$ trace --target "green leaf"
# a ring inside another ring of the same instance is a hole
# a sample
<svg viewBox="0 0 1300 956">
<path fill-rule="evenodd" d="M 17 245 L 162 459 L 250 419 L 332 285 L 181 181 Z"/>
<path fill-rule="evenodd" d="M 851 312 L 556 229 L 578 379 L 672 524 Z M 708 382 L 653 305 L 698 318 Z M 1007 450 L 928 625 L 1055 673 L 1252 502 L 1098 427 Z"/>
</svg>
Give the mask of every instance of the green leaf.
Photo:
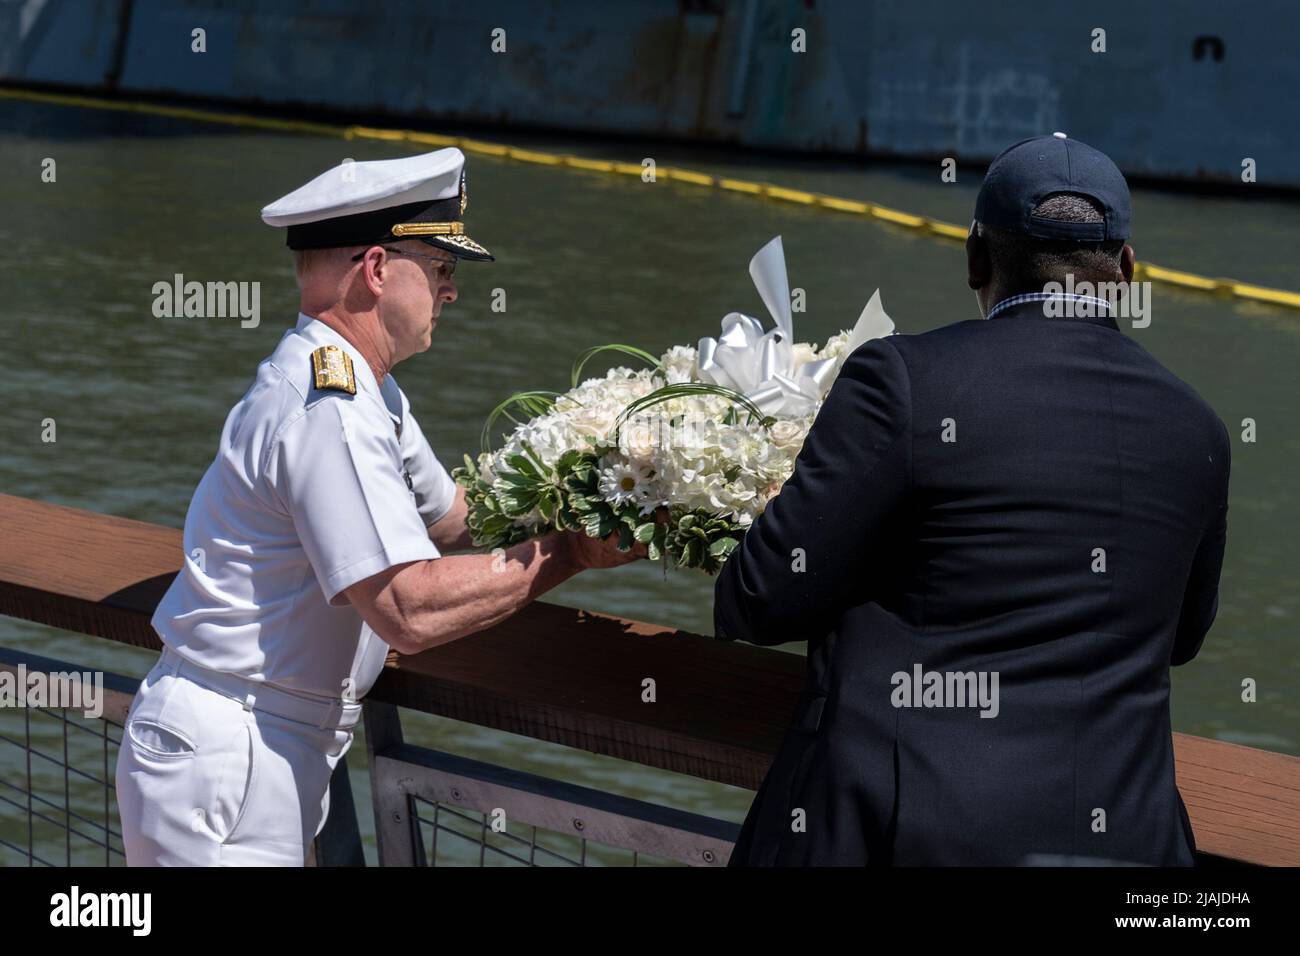
<svg viewBox="0 0 1300 956">
<path fill-rule="evenodd" d="M 515 517 L 521 517 L 529 513 L 537 504 L 539 496 L 535 493 L 512 492 L 499 495 L 502 512 Z"/>
<path fill-rule="evenodd" d="M 554 473 L 550 469 L 536 452 L 526 441 L 521 443 L 524 452 L 531 460 L 535 464 L 538 477 L 549 477 Z"/>
<path fill-rule="evenodd" d="M 581 379 L 581 373 L 587 362 L 596 355 L 604 351 L 613 351 L 642 359 L 656 369 L 660 368 L 659 360 L 645 350 L 632 346 L 613 343 L 590 348 L 582 352 L 574 364 L 571 373 L 571 387 L 579 386 Z"/>
<path fill-rule="evenodd" d="M 602 538 L 605 536 L 602 532 L 603 522 L 603 517 L 599 512 L 591 511 L 585 514 L 582 519 L 584 532 L 590 537 L 597 538 Z"/>
<path fill-rule="evenodd" d="M 540 483 L 538 477 L 533 477 L 517 472 L 501 472 L 498 476 L 498 481 L 513 488 L 531 488 L 538 487 Z"/>
<path fill-rule="evenodd" d="M 557 462 L 556 471 L 559 476 L 563 477 L 573 469 L 582 458 L 583 454 L 580 450 L 570 449 L 561 455 Z"/>
<path fill-rule="evenodd" d="M 739 543 L 738 539 L 731 537 L 723 537 L 714 541 L 709 547 L 708 551 L 711 556 L 715 558 L 726 558 L 737 547 Z"/>
<path fill-rule="evenodd" d="M 511 454 L 505 458 L 506 463 L 517 472 L 535 479 L 540 479 L 543 475 L 526 454 Z"/>
<path fill-rule="evenodd" d="M 481 526 L 482 531 L 489 534 L 496 534 L 508 528 L 512 523 L 511 519 L 503 515 L 496 515 L 484 521 Z"/>
<path fill-rule="evenodd" d="M 637 526 L 634 533 L 636 540 L 640 543 L 649 543 L 655 539 L 657 525 L 653 522 L 647 522 Z"/>
<path fill-rule="evenodd" d="M 568 486 L 577 489 L 583 489 L 594 488 L 595 484 L 595 465 L 584 460 L 576 464 L 565 481 Z"/>
</svg>

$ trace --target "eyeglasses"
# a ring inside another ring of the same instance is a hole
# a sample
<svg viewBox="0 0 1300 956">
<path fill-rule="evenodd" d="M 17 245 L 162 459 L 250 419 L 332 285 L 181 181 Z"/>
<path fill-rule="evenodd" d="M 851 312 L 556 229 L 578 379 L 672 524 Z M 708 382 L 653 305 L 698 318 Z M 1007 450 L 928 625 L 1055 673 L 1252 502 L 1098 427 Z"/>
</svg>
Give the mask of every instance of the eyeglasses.
<svg viewBox="0 0 1300 956">
<path fill-rule="evenodd" d="M 391 247 L 381 246 L 385 251 L 414 258 L 424 259 L 439 263 L 436 272 L 441 278 L 451 279 L 455 273 L 459 258 L 455 257 L 449 259 L 438 256 L 410 252 Z M 357 262 L 364 258 L 367 250 L 354 256 L 351 261 Z"/>
</svg>

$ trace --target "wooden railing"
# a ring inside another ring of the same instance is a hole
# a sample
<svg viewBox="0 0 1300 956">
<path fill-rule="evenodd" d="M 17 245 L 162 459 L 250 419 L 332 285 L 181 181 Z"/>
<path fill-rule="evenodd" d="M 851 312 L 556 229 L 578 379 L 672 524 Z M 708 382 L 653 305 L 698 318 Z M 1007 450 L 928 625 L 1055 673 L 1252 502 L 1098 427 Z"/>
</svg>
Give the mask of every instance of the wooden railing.
<svg viewBox="0 0 1300 956">
<path fill-rule="evenodd" d="M 804 660 L 794 655 L 742 644 L 721 644 L 705 636 L 536 601 L 507 621 L 478 634 L 411 657 L 394 656 L 367 698 L 724 783 L 756 790 L 777 751 L 804 680 Z M 181 561 L 181 533 L 174 529 L 0 494 L 0 613 L 146 648 L 161 647 L 149 619 Z M 1300 758 L 1177 733 L 1174 740 L 1178 784 L 1192 821 L 1199 849 L 1206 857 L 1265 865 L 1300 865 Z M 656 679 L 657 705 L 641 703 L 641 682 L 648 676 Z"/>
</svg>

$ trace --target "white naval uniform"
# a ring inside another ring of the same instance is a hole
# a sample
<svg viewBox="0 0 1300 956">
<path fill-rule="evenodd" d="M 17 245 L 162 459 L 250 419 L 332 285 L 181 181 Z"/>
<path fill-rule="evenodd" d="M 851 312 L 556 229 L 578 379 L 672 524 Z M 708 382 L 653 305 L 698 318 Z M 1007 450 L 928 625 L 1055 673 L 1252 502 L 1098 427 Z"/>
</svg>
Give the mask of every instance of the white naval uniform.
<svg viewBox="0 0 1300 956">
<path fill-rule="evenodd" d="M 427 528 L 450 509 L 456 486 L 430 448 L 391 374 L 380 385 L 359 352 L 326 324 L 303 315 L 258 369 L 255 382 L 226 418 L 218 454 L 193 495 L 184 530 L 185 564 L 159 605 L 152 623 L 167 648 L 132 702 L 115 773 L 126 857 L 130 865 L 302 865 L 310 842 L 325 824 L 330 774 L 350 745 L 362 698 L 377 678 L 389 648 L 338 594 L 351 585 L 400 563 L 440 557 Z M 351 356 L 357 394 L 314 388 L 312 352 L 333 344 Z"/>
</svg>

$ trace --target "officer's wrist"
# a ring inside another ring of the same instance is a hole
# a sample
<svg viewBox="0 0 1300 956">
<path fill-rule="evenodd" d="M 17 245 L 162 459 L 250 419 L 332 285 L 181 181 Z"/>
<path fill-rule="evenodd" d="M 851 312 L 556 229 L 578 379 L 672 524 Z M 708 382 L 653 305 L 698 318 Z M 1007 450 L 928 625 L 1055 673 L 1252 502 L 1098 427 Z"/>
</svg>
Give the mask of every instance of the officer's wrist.
<svg viewBox="0 0 1300 956">
<path fill-rule="evenodd" d="M 575 572 L 583 570 L 585 566 L 578 548 L 576 546 L 575 535 L 565 531 L 557 530 L 552 532 L 550 536 L 553 542 L 553 552 L 564 567 Z"/>
</svg>

